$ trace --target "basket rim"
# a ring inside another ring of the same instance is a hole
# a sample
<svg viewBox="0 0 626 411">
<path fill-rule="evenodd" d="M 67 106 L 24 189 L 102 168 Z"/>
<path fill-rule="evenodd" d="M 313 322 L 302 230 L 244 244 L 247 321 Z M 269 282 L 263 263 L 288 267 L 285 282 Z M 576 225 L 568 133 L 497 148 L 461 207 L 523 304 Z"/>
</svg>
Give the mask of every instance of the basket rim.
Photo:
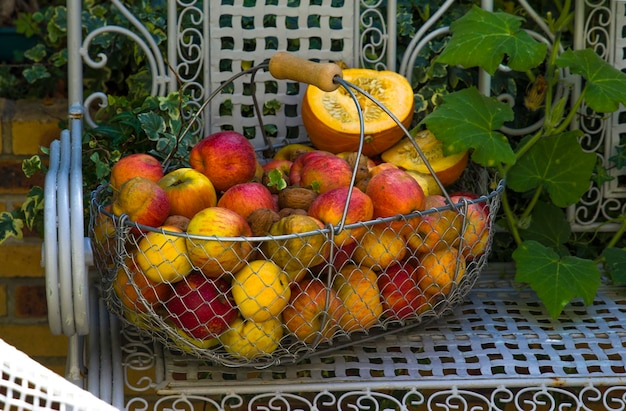
<svg viewBox="0 0 626 411">
<path fill-rule="evenodd" d="M 144 225 L 131 221 L 126 214 L 118 216 L 107 210 L 106 205 L 99 201 L 98 197 L 109 188 L 109 184 L 102 184 L 91 192 L 91 207 L 115 222 L 117 226 L 138 229 L 143 232 L 155 232 L 178 237 L 184 237 L 193 240 L 209 240 L 251 242 L 274 241 L 280 241 L 323 234 L 328 235 L 332 230 L 336 234 L 344 230 L 387 223 L 400 220 L 406 220 L 455 209 L 461 213 L 470 205 L 484 203 L 502 193 L 505 187 L 505 179 L 500 179 L 495 189 L 487 194 L 480 195 L 474 199 L 465 199 L 454 204 L 431 208 L 406 214 L 399 214 L 395 216 L 380 218 L 343 225 L 342 227 L 331 224 L 326 224 L 325 228 L 298 233 L 278 235 L 226 237 L 222 236 L 198 235 L 167 230 L 162 228 Z"/>
</svg>

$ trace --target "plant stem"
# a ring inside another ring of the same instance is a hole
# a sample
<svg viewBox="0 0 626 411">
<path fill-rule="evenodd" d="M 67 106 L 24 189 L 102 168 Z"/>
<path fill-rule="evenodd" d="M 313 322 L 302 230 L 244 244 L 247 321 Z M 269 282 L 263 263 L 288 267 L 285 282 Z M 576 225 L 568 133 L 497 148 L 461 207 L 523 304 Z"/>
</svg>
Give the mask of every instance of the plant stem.
<svg viewBox="0 0 626 411">
<path fill-rule="evenodd" d="M 621 238 L 626 231 L 626 216 L 622 215 L 620 218 L 621 220 L 621 224 L 619 228 L 614 234 L 608 243 L 606 244 L 605 249 L 614 247 Z"/>
<path fill-rule="evenodd" d="M 578 113 L 579 108 L 582 106 L 588 85 L 586 83 L 579 96 L 572 106 L 567 116 L 561 123 L 554 131 L 554 135 L 562 133 L 567 127 L 569 127 L 574 118 Z"/>
<path fill-rule="evenodd" d="M 502 208 L 504 212 L 509 228 L 509 230 L 514 240 L 519 247 L 523 242 L 519 233 L 517 222 L 518 221 L 512 209 L 508 200 L 507 191 L 505 190 L 502 194 L 501 200 Z"/>
<path fill-rule="evenodd" d="M 515 152 L 516 161 L 512 164 L 508 164 L 503 167 L 501 171 L 502 175 L 506 178 L 506 176 L 511 167 L 518 162 L 519 159 L 539 140 L 543 137 L 543 131 L 544 130 L 540 129 L 523 145 Z"/>
<path fill-rule="evenodd" d="M 543 191 L 543 185 L 540 184 L 540 185 L 536 187 L 534 194 L 527 206 L 526 206 L 522 215 L 519 219 L 523 221 L 529 217 L 538 201 Z"/>
</svg>

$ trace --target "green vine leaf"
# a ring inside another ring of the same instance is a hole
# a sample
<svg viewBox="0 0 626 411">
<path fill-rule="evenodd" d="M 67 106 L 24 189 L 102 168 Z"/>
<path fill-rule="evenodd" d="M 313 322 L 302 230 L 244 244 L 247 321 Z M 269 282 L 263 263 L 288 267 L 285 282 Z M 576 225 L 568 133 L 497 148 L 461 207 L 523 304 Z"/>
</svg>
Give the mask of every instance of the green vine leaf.
<svg viewBox="0 0 626 411">
<path fill-rule="evenodd" d="M 526 241 L 512 253 L 517 269 L 515 280 L 529 285 L 537 294 L 542 301 L 551 317 L 557 318 L 567 304 L 576 298 L 582 298 L 586 305 L 591 305 L 600 283 L 600 272 L 598 267 L 593 261 L 571 256 L 560 257 L 555 251 L 535 241 Z"/>
<path fill-rule="evenodd" d="M 610 276 L 612 281 L 616 285 L 622 285 L 626 284 L 626 250 L 619 248 L 608 248 L 603 251 L 603 256 L 605 259 L 604 267 Z"/>
<path fill-rule="evenodd" d="M 615 68 L 601 58 L 592 49 L 583 49 L 574 51 L 570 50 L 566 51 L 559 56 L 556 61 L 557 66 L 562 67 L 568 67 L 572 73 L 580 75 L 587 81 L 586 86 L 585 102 L 591 109 L 597 112 L 604 113 L 613 112 L 619 109 L 619 103 L 626 104 L 626 74 Z"/>
<path fill-rule="evenodd" d="M 508 105 L 497 100 L 483 95 L 474 86 L 444 96 L 442 104 L 422 121 L 435 136 L 443 142 L 444 153 L 454 153 L 473 149 L 472 160 L 481 165 L 488 167 L 492 167 L 498 164 L 513 164 L 516 159 L 507 137 L 498 131 L 506 121 L 511 121 L 515 115 Z"/>
<path fill-rule="evenodd" d="M 503 12 L 491 12 L 483 10 L 475 5 L 471 10 L 450 25 L 452 36 L 449 44 L 442 54 L 438 57 L 437 62 L 467 67 L 482 67 L 492 76 L 502 62 L 512 69 L 518 71 L 526 71 L 535 67 L 542 63 L 546 55 L 547 49 L 546 45 L 535 40 L 525 31 L 521 29 L 522 18 Z"/>
<path fill-rule="evenodd" d="M 507 175 L 507 186 L 514 191 L 523 192 L 535 189 L 540 186 L 546 189 L 553 203 L 559 207 L 566 207 L 577 202 L 584 193 L 588 190 L 590 181 L 596 162 L 596 157 L 594 153 L 585 152 L 575 139 L 580 135 L 580 131 L 571 131 L 558 135 L 541 139 L 526 152 L 509 171 Z"/>
<path fill-rule="evenodd" d="M 571 225 L 562 209 L 552 204 L 540 201 L 538 202 L 533 210 L 531 221 L 527 229 L 521 233 L 523 239 L 536 241 L 546 246 L 556 249 L 560 249 L 562 245 L 567 242 L 571 234 Z"/>
</svg>

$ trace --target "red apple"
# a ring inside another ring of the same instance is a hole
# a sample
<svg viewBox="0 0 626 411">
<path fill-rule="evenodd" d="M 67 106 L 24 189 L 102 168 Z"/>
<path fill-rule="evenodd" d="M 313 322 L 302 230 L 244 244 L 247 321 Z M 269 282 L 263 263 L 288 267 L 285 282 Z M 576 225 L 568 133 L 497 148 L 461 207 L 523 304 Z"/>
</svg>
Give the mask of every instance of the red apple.
<svg viewBox="0 0 626 411">
<path fill-rule="evenodd" d="M 187 229 L 186 243 L 189 257 L 192 263 L 202 271 L 207 277 L 218 277 L 227 272 L 235 272 L 242 268 L 252 255 L 252 244 L 248 241 L 237 237 L 252 237 L 251 229 L 245 218 L 236 212 L 223 207 L 208 207 L 199 212 L 190 220 Z M 220 237 L 229 237 L 233 240 L 227 240 Z"/>
<path fill-rule="evenodd" d="M 261 183 L 254 182 L 238 183 L 231 187 L 224 192 L 218 201 L 217 206 L 226 208 L 236 212 L 247 219 L 254 210 L 262 208 L 269 209 L 278 212 L 278 208 L 274 197 L 269 189 Z"/>
<path fill-rule="evenodd" d="M 237 318 L 238 312 L 229 293 L 229 282 L 223 279 L 209 279 L 200 273 L 195 272 L 191 274 L 182 281 L 175 284 L 173 296 L 166 302 L 166 308 L 173 323 L 192 337 L 203 340 L 217 337 L 229 328 L 230 324 Z"/>
<path fill-rule="evenodd" d="M 365 226 L 357 226 L 349 228 L 345 228 L 345 226 L 370 220 L 373 215 L 373 207 L 372 200 L 362 191 L 355 187 L 350 191 L 350 187 L 339 187 L 321 194 L 315 198 L 309 207 L 307 214 L 321 221 L 326 225 L 331 224 L 336 228 L 342 220 L 346 203 L 348 204 L 344 228 L 333 236 L 334 243 L 338 248 L 349 244 L 361 238 L 367 229 Z"/>
<path fill-rule="evenodd" d="M 210 179 L 200 172 L 191 168 L 179 168 L 168 173 L 158 181 L 159 186 L 165 190 L 170 204 L 170 213 L 173 215 L 179 215 L 184 216 L 190 219 L 199 211 L 205 208 L 217 205 L 217 195 L 214 187 Z"/>
<path fill-rule="evenodd" d="M 339 329 L 339 320 L 346 314 L 342 302 L 337 296 L 335 290 L 328 288 L 320 279 L 309 279 L 295 284 L 292 291 L 290 304 L 282 311 L 284 325 L 298 338 L 307 343 L 313 343 L 318 337 L 320 343 L 330 340 Z"/>
<path fill-rule="evenodd" d="M 466 219 L 461 218 L 465 226 L 462 241 L 460 245 L 463 256 L 469 260 L 476 258 L 484 254 L 489 242 L 490 227 L 489 214 L 489 206 L 484 202 L 479 202 L 467 205 Z M 456 204 L 462 204 L 458 209 L 461 214 L 465 209 L 465 201 L 472 201 L 478 199 L 478 195 L 471 193 L 458 193 L 451 195 L 451 200 Z"/>
<path fill-rule="evenodd" d="M 403 261 L 392 265 L 378 275 L 378 281 L 384 308 L 384 315 L 389 318 L 398 320 L 402 320 L 414 317 L 419 313 L 425 310 L 427 301 L 417 284 L 415 277 L 416 266 L 407 261 Z"/>
<path fill-rule="evenodd" d="M 291 185 L 300 185 L 301 179 L 301 173 L 302 169 L 307 162 L 319 157 L 334 157 L 335 155 L 329 152 L 320 150 L 315 150 L 311 151 L 305 152 L 296 157 L 293 161 L 292 165 L 290 169 L 289 177 Z"/>
<path fill-rule="evenodd" d="M 409 214 L 415 211 L 422 211 L 424 207 L 425 196 L 423 191 L 419 184 L 404 170 L 392 168 L 388 168 L 380 171 L 373 175 L 367 184 L 366 193 L 372 200 L 374 209 L 373 218 L 384 218 Z M 407 223 L 403 220 L 397 220 L 390 223 L 390 227 L 399 232 Z M 416 225 L 418 220 L 413 218 L 409 223 Z"/>
<path fill-rule="evenodd" d="M 118 216 L 127 215 L 130 220 L 139 224 L 154 227 L 160 227 L 170 214 L 170 205 L 165 191 L 155 182 L 144 177 L 135 177 L 122 184 L 112 204 L 112 213 Z"/>
<path fill-rule="evenodd" d="M 154 157 L 148 154 L 140 153 L 124 156 L 112 166 L 110 176 L 110 186 L 115 191 L 119 190 L 122 184 L 126 181 L 134 177 L 144 177 L 157 183 L 164 174 L 161 163 Z"/>
<path fill-rule="evenodd" d="M 253 145 L 241 134 L 234 131 L 222 131 L 207 136 L 192 147 L 189 156 L 189 162 L 192 168 L 201 172 L 209 178 L 217 191 L 222 192 L 236 184 L 251 181 L 255 176 L 257 169 L 257 158 Z"/>
<path fill-rule="evenodd" d="M 318 156 L 305 161 L 300 172 L 300 180 L 299 185 L 303 187 L 309 187 L 319 194 L 323 193 L 339 187 L 346 187 L 350 185 L 352 177 L 353 171 L 347 161 L 337 156 Z"/>
<path fill-rule="evenodd" d="M 344 265 L 352 263 L 352 259 L 357 245 L 357 241 L 352 241 L 340 247 L 336 247 L 334 251 L 333 259 L 332 263 L 334 268 L 338 271 L 342 269 Z"/>
<path fill-rule="evenodd" d="M 283 159 L 273 159 L 262 165 L 262 167 L 264 172 L 268 172 L 272 170 L 277 169 L 283 172 L 288 176 L 293 162 L 289 160 Z"/>
</svg>

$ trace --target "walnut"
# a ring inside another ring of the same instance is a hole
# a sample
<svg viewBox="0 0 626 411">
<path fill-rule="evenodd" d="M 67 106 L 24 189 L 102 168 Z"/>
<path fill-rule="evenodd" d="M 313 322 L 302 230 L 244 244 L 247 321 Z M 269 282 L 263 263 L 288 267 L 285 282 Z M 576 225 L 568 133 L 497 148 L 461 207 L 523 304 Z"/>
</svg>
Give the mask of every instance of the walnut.
<svg viewBox="0 0 626 411">
<path fill-rule="evenodd" d="M 279 192 L 278 199 L 279 208 L 289 208 L 307 210 L 312 202 L 318 195 L 312 190 L 308 188 L 291 186 L 293 187 L 287 187 Z"/>
<path fill-rule="evenodd" d="M 174 226 L 179 228 L 184 232 L 186 232 L 190 219 L 187 217 L 180 215 L 170 215 L 165 221 L 162 225 L 165 226 Z"/>
<path fill-rule="evenodd" d="M 369 158 L 366 156 L 361 154 L 356 172 L 356 177 L 355 179 L 357 182 L 364 178 L 367 178 L 369 175 Z M 346 155 L 344 159 L 345 159 L 354 171 L 357 159 L 358 152 L 353 152 Z"/>
<path fill-rule="evenodd" d="M 253 236 L 262 236 L 267 235 L 272 224 L 278 221 L 280 218 L 279 214 L 275 211 L 270 209 L 265 208 L 261 208 L 255 210 L 248 216 L 247 221 L 250 226 Z"/>
<path fill-rule="evenodd" d="M 283 208 L 279 211 L 278 215 L 279 213 L 280 218 L 286 217 L 290 215 L 298 214 L 303 215 L 307 215 L 307 211 L 303 209 L 289 208 Z"/>
</svg>

